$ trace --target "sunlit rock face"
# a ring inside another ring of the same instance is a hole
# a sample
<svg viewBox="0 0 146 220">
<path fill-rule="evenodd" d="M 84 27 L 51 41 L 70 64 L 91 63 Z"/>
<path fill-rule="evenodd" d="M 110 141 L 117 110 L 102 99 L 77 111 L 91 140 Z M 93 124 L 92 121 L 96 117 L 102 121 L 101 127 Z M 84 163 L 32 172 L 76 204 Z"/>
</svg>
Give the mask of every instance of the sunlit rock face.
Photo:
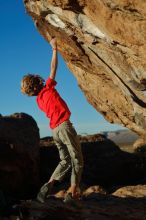
<svg viewBox="0 0 146 220">
<path fill-rule="evenodd" d="M 31 15 L 38 30 L 48 42 L 53 36 L 57 37 L 59 50 L 69 68 L 76 78 L 81 89 L 84 93 L 88 102 L 110 122 L 120 124 L 134 131 L 142 137 L 145 137 L 146 123 L 146 1 L 142 0 L 81 0 L 25 0 L 24 2 L 27 12 Z"/>
</svg>

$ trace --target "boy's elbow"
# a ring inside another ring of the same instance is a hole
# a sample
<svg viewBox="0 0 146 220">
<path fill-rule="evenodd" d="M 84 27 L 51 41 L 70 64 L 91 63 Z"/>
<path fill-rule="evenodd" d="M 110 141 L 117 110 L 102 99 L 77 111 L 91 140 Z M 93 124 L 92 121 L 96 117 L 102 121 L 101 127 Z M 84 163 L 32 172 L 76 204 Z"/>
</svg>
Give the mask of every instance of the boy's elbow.
<svg viewBox="0 0 146 220">
<path fill-rule="evenodd" d="M 51 79 L 55 79 L 56 73 L 56 71 L 51 71 L 50 76 Z"/>
</svg>

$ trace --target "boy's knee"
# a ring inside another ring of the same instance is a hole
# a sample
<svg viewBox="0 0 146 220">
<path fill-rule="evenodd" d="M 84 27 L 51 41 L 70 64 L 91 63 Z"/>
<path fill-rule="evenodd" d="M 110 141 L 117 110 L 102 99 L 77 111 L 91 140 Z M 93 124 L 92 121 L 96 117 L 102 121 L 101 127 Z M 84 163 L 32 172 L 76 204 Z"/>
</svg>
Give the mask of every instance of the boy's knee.
<svg viewBox="0 0 146 220">
<path fill-rule="evenodd" d="M 60 161 L 60 165 L 65 167 L 68 166 L 66 167 L 71 167 L 71 160 L 67 159 L 64 159 Z"/>
<path fill-rule="evenodd" d="M 84 165 L 83 159 L 81 158 L 75 158 L 74 161 L 74 166 L 75 166 L 77 170 L 82 170 Z"/>
</svg>

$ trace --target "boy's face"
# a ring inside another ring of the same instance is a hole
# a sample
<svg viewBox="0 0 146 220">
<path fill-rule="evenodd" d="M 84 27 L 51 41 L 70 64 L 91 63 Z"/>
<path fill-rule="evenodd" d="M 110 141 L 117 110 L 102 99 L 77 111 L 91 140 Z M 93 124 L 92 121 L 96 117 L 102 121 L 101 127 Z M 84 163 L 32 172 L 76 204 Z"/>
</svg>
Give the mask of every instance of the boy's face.
<svg viewBox="0 0 146 220">
<path fill-rule="evenodd" d="M 26 85 L 26 83 L 23 79 L 21 82 L 21 91 L 23 94 L 24 92 L 25 94 L 24 89 Z"/>
<path fill-rule="evenodd" d="M 27 89 L 28 85 L 28 84 L 26 80 L 24 78 L 21 82 L 21 91 L 22 93 L 27 95 L 30 96 L 32 95 L 28 93 L 28 87 Z"/>
<path fill-rule="evenodd" d="M 21 83 L 21 92 L 25 94 L 27 94 L 26 91 L 27 86 L 27 82 L 24 80 L 22 80 Z"/>
</svg>

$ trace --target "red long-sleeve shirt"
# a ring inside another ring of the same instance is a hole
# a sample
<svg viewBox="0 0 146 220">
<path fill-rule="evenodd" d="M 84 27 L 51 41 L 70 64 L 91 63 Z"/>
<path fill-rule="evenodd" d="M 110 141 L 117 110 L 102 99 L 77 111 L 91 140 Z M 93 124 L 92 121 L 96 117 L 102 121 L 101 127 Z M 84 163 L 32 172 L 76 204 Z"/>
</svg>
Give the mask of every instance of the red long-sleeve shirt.
<svg viewBox="0 0 146 220">
<path fill-rule="evenodd" d="M 40 109 L 44 112 L 45 112 L 47 117 L 50 118 L 50 128 L 52 129 L 56 127 L 63 122 L 69 119 L 71 114 L 71 113 L 67 105 L 63 99 L 61 97 L 54 87 L 56 86 L 57 82 L 54 80 L 50 78 L 47 79 L 46 84 L 43 88 L 39 93 L 36 99 L 38 105 Z"/>
</svg>

